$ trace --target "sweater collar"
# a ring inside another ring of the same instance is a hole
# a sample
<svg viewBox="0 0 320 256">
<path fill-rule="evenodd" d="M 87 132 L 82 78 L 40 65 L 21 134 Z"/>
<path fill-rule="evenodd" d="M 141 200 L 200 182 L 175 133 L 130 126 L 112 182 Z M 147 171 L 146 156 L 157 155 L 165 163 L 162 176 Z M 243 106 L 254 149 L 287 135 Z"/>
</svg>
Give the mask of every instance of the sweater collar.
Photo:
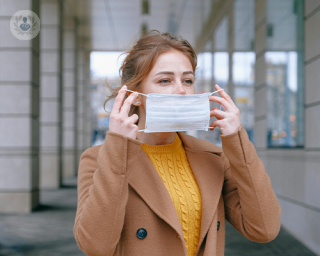
<svg viewBox="0 0 320 256">
<path fill-rule="evenodd" d="M 146 144 L 139 142 L 141 143 L 141 147 L 143 148 L 145 152 L 151 153 L 153 153 L 148 150 L 154 150 L 152 149 L 158 150 L 157 147 L 160 147 L 160 150 L 162 150 L 166 151 L 167 149 L 178 147 L 180 146 L 179 143 L 182 143 L 183 147 L 190 150 L 194 152 L 204 152 L 215 153 L 219 155 L 223 152 L 222 148 L 219 147 L 205 140 L 196 138 L 192 136 L 188 135 L 183 132 L 177 132 L 177 135 L 174 142 L 172 144 L 155 146 Z"/>
<path fill-rule="evenodd" d="M 148 154 L 155 154 L 153 153 L 162 154 L 174 153 L 176 152 L 182 147 L 182 143 L 177 133 L 175 139 L 171 144 L 163 145 L 151 145 L 143 143 L 141 146 L 144 151 Z"/>
</svg>

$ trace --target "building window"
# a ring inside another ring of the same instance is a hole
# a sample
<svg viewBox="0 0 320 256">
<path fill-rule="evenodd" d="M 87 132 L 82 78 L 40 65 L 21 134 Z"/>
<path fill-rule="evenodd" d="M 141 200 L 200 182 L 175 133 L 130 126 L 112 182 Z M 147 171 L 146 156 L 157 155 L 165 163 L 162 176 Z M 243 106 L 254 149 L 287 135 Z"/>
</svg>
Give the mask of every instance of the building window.
<svg viewBox="0 0 320 256">
<path fill-rule="evenodd" d="M 267 0 L 267 22 L 268 26 L 267 43 L 267 52 L 265 53 L 266 69 L 266 84 L 268 88 L 268 147 L 304 147 L 304 113 L 303 108 L 304 104 L 303 85 L 304 78 L 303 47 L 303 0 Z"/>
<path fill-rule="evenodd" d="M 222 88 L 228 93 L 228 89 L 227 87 L 229 79 L 229 53 L 227 52 L 215 52 L 213 55 L 213 74 L 216 85 L 217 84 Z"/>
<path fill-rule="evenodd" d="M 246 130 L 248 134 L 250 140 L 253 141 L 254 133 L 253 135 L 254 123 L 254 82 L 255 56 L 255 52 L 234 52 L 232 58 L 232 70 L 234 89 L 234 96 L 236 105 L 240 111 L 240 119 L 241 123 Z"/>
<path fill-rule="evenodd" d="M 213 61 L 213 77 L 215 82 L 228 93 L 229 71 L 229 64 L 228 41 L 229 41 L 228 34 L 228 15 L 225 15 L 221 20 L 214 32 Z"/>
<path fill-rule="evenodd" d="M 119 69 L 126 56 L 123 52 L 113 51 L 104 52 L 100 51 L 93 51 L 90 55 L 91 84 L 91 108 L 93 112 L 92 119 L 92 146 L 101 145 L 104 141 L 106 133 L 109 129 L 109 116 L 111 112 L 113 105 L 114 99 L 104 104 L 106 99 L 107 95 L 110 95 L 110 92 L 106 85 L 106 82 L 113 87 L 119 86 Z"/>
<path fill-rule="evenodd" d="M 240 119 L 241 123 L 248 133 L 249 138 L 253 143 L 254 133 L 253 135 L 254 123 L 254 104 L 255 62 L 256 55 L 253 51 L 254 34 L 255 0 L 235 0 L 234 5 L 233 34 L 232 72 L 232 79 L 234 91 L 233 94 L 235 103 L 240 111 Z"/>
</svg>

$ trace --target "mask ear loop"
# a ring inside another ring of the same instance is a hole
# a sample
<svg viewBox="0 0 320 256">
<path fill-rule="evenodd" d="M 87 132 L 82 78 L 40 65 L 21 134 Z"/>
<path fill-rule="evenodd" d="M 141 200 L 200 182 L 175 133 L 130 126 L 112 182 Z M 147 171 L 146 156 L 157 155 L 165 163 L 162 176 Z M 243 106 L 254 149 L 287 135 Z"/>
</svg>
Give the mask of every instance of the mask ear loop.
<svg viewBox="0 0 320 256">
<path fill-rule="evenodd" d="M 138 91 L 134 91 L 127 89 L 121 89 L 118 91 L 125 90 L 131 92 L 135 93 L 133 92 L 135 92 L 141 95 L 143 95 L 147 97 L 147 95 L 142 93 L 136 92 Z"/>
<path fill-rule="evenodd" d="M 215 91 L 209 94 L 212 95 L 219 92 L 224 90 L 225 89 L 220 89 L 216 91 Z"/>
</svg>

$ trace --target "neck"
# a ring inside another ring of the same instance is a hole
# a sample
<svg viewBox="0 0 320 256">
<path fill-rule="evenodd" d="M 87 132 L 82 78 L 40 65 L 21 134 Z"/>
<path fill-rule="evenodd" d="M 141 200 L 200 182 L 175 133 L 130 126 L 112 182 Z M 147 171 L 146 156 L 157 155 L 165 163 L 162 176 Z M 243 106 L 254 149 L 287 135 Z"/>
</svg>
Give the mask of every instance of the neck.
<svg viewBox="0 0 320 256">
<path fill-rule="evenodd" d="M 174 132 L 149 133 L 139 132 L 137 136 L 137 140 L 141 141 L 143 143 L 150 145 L 165 145 L 173 143 L 176 137 L 176 133 Z"/>
</svg>

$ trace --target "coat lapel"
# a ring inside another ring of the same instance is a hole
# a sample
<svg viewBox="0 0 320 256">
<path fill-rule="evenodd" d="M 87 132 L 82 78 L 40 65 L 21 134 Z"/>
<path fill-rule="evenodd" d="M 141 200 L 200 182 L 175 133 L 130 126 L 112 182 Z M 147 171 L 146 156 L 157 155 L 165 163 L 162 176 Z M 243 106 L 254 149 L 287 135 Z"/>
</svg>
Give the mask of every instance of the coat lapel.
<svg viewBox="0 0 320 256">
<path fill-rule="evenodd" d="M 202 212 L 200 232 L 198 251 L 208 231 L 214 217 L 221 196 L 224 179 L 223 164 L 218 155 L 222 154 L 222 149 L 207 141 L 196 139 L 183 133 L 178 133 L 183 142 L 187 157 L 191 168 L 197 181 L 201 193 L 202 203 Z"/>
<path fill-rule="evenodd" d="M 223 167 L 222 162 L 218 156 L 212 153 L 221 154 L 222 150 L 218 147 L 209 142 L 192 137 L 179 132 L 180 137 L 184 146 L 189 163 L 194 174 L 201 192 L 202 202 L 202 212 L 200 234 L 198 250 L 207 233 L 216 211 L 221 194 L 224 178 Z M 166 222 L 183 238 L 183 233 L 180 221 L 170 196 L 161 178 L 145 152 L 141 150 L 134 164 L 127 168 L 134 168 L 131 171 L 132 175 L 129 180 L 130 185 L 140 196 L 153 211 L 162 219 Z"/>
<path fill-rule="evenodd" d="M 166 222 L 183 238 L 183 233 L 179 218 L 171 198 L 160 176 L 145 152 L 141 150 L 138 157 L 136 159 L 134 166 L 128 167 L 135 169 L 131 171 L 132 175 L 129 180 L 130 185 L 139 195 L 152 210 L 162 219 Z"/>
</svg>

